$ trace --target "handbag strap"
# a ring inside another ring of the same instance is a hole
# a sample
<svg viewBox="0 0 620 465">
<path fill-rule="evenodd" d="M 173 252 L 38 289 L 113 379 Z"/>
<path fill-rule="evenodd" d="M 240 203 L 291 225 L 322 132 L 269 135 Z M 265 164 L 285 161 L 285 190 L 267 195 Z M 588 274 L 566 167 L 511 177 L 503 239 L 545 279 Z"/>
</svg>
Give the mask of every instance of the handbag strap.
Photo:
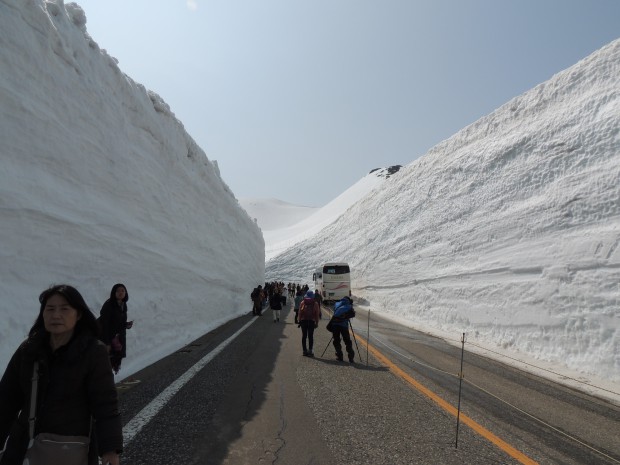
<svg viewBox="0 0 620 465">
<path fill-rule="evenodd" d="M 34 361 L 33 372 L 31 386 L 30 415 L 29 416 L 29 446 L 30 448 L 34 439 L 34 433 L 36 418 L 36 407 L 38 387 L 39 373 L 38 368 L 39 364 L 38 361 Z M 93 418 L 91 414 L 89 425 L 89 437 L 91 437 L 93 425 Z"/>
<path fill-rule="evenodd" d="M 29 419 L 29 436 L 31 442 L 34 436 L 34 432 L 36 417 L 36 407 L 39 375 L 38 370 L 38 361 L 34 362 L 32 381 L 31 386 L 30 412 Z"/>
</svg>

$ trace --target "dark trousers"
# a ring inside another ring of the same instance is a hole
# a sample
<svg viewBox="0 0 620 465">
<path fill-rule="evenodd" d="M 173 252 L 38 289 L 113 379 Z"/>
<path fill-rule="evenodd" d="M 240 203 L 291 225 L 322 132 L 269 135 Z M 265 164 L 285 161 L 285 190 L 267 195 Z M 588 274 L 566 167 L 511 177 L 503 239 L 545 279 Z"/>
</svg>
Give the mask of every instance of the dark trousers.
<svg viewBox="0 0 620 465">
<path fill-rule="evenodd" d="M 315 327 L 314 321 L 310 320 L 304 320 L 300 322 L 302 331 L 302 347 L 304 353 L 311 352 L 313 351 L 313 335 Z M 307 349 L 306 340 L 308 340 L 308 351 Z"/>
<path fill-rule="evenodd" d="M 256 315 L 261 315 L 262 313 L 262 302 L 259 300 L 261 299 L 257 299 L 253 301 L 253 314 Z"/>
<path fill-rule="evenodd" d="M 337 358 L 342 361 L 343 357 L 343 353 L 341 343 L 341 336 L 344 341 L 349 360 L 351 362 L 354 358 L 355 353 L 353 349 L 348 327 L 338 326 L 340 325 L 334 325 L 333 336 L 333 343 L 336 353 Z"/>
</svg>

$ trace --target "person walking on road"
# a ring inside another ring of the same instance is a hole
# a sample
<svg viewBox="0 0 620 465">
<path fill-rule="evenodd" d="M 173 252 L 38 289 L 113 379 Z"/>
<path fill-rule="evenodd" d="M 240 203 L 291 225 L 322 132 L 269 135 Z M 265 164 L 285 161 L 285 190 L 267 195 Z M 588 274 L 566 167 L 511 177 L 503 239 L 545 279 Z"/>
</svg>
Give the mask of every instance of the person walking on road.
<svg viewBox="0 0 620 465">
<path fill-rule="evenodd" d="M 264 294 L 261 285 L 259 285 L 251 292 L 251 297 L 253 304 L 253 310 L 252 312 L 254 316 L 262 316 L 262 307 L 264 298 Z"/>
<path fill-rule="evenodd" d="M 299 307 L 304 298 L 304 295 L 300 288 L 298 288 L 294 299 L 294 306 L 295 320 L 295 324 L 299 323 L 298 315 Z"/>
<path fill-rule="evenodd" d="M 314 293 L 314 297 L 319 306 L 319 318 L 322 319 L 322 309 L 321 311 L 322 302 L 323 300 L 321 295 L 317 289 L 315 289 Z"/>
<path fill-rule="evenodd" d="M 340 301 L 336 302 L 332 319 L 333 335 L 333 345 L 335 349 L 337 361 L 343 361 L 343 353 L 341 343 L 341 337 L 344 342 L 350 363 L 354 363 L 354 357 L 355 353 L 352 346 L 351 338 L 349 332 L 349 319 L 353 308 L 351 299 L 348 297 L 343 297 Z"/>
<path fill-rule="evenodd" d="M 314 357 L 313 350 L 313 336 L 314 330 L 318 325 L 320 312 L 318 304 L 314 298 L 314 294 L 312 291 L 308 291 L 300 304 L 298 317 L 300 326 L 302 330 L 302 342 L 303 356 Z M 307 340 L 308 346 L 306 343 Z"/>
<path fill-rule="evenodd" d="M 99 321 L 101 328 L 101 339 L 107 346 L 110 357 L 110 361 L 115 374 L 120 370 L 122 359 L 126 357 L 126 330 L 132 328 L 133 321 L 127 321 L 127 302 L 129 298 L 126 286 L 121 283 L 117 283 L 112 287 L 109 298 L 103 305 L 100 311 Z"/>
<path fill-rule="evenodd" d="M 68 285 L 56 285 L 42 292 L 39 297 L 40 310 L 27 338 L 13 355 L 0 382 L 0 444 L 4 449 L 0 463 L 10 465 L 33 462 L 42 454 L 46 454 L 47 462 L 35 461 L 39 463 L 63 464 L 67 454 L 77 453 L 82 464 L 94 465 L 99 463 L 98 455 L 105 464 L 119 465 L 119 455 L 123 449 L 122 425 L 118 405 L 118 397 L 106 347 L 99 339 L 99 327 L 96 319 L 77 289 Z"/>
<path fill-rule="evenodd" d="M 271 295 L 270 300 L 270 307 L 273 312 L 273 319 L 274 323 L 279 322 L 280 320 L 280 315 L 282 307 L 282 296 L 279 289 L 275 289 Z"/>
</svg>

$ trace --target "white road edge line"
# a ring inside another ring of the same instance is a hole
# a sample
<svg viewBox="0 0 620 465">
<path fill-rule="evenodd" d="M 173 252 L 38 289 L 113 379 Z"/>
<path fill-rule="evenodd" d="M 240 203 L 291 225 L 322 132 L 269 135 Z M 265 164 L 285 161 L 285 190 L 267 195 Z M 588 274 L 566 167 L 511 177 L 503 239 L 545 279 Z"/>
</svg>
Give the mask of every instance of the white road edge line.
<svg viewBox="0 0 620 465">
<path fill-rule="evenodd" d="M 166 388 L 134 417 L 127 423 L 123 429 L 123 437 L 125 446 L 131 442 L 134 438 L 167 403 L 176 393 L 227 346 L 240 334 L 258 318 L 252 318 L 251 320 L 213 350 L 206 355 L 189 369 L 175 381 Z"/>
</svg>

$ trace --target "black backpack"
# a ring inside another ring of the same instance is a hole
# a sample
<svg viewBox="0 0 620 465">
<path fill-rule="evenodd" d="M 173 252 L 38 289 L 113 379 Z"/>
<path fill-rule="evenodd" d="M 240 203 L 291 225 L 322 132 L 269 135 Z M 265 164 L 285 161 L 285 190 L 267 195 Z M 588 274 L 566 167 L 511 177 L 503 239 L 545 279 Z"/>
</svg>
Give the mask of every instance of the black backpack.
<svg viewBox="0 0 620 465">
<path fill-rule="evenodd" d="M 351 309 L 344 314 L 343 313 L 343 317 L 348 319 L 353 318 L 355 318 L 356 313 L 353 307 L 351 307 Z"/>
</svg>

